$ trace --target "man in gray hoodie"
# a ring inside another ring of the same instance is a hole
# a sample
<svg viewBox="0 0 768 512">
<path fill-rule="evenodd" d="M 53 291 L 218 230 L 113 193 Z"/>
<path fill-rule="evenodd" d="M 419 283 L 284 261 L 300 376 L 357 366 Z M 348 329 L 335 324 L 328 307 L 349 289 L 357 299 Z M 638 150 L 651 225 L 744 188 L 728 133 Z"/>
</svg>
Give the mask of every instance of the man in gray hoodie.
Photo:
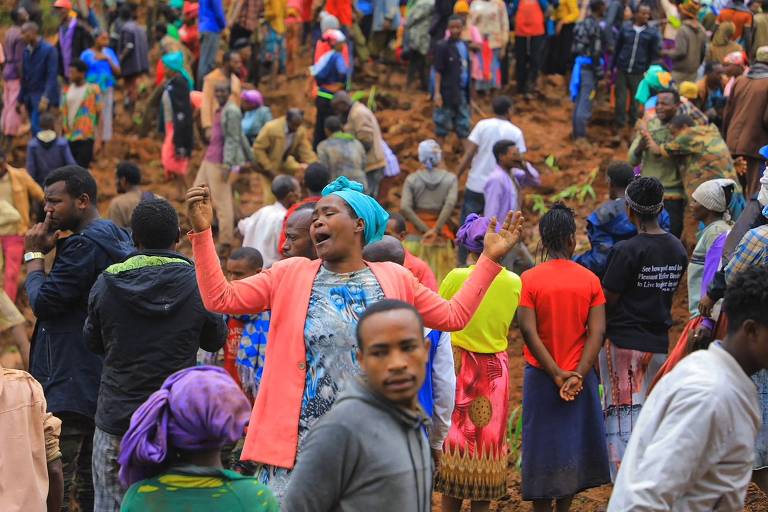
<svg viewBox="0 0 768 512">
<path fill-rule="evenodd" d="M 430 512 L 433 466 L 425 430 L 428 420 L 419 405 L 418 394 L 424 380 L 429 352 L 429 341 L 424 339 L 422 318 L 412 305 L 396 300 L 383 300 L 372 305 L 362 314 L 357 325 L 358 359 L 365 376 L 349 388 L 336 402 L 333 408 L 311 430 L 303 446 L 282 504 L 283 510 L 294 512 L 326 512 L 367 511 Z"/>
</svg>

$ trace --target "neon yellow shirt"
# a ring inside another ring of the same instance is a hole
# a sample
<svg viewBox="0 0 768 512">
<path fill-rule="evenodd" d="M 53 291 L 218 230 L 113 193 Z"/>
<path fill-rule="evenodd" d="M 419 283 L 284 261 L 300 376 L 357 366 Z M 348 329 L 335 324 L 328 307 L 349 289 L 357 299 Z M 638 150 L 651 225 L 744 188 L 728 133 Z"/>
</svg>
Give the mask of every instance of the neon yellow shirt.
<svg viewBox="0 0 768 512">
<path fill-rule="evenodd" d="M 521 278 L 508 270 L 502 270 L 495 278 L 477 310 L 467 326 L 463 330 L 452 333 L 452 345 L 457 346 L 469 351 L 479 353 L 498 353 L 506 350 L 508 345 L 508 332 L 519 302 L 522 286 Z M 451 271 L 445 278 L 440 286 L 439 293 L 444 299 L 449 300 L 458 292 L 473 271 L 474 265 L 467 268 L 458 268 Z"/>
</svg>

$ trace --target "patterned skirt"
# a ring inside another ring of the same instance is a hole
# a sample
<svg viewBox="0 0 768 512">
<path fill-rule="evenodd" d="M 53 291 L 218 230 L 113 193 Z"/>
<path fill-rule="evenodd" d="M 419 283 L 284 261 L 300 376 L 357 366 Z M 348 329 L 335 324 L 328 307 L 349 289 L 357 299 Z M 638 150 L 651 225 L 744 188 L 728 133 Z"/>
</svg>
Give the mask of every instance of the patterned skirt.
<svg viewBox="0 0 768 512">
<path fill-rule="evenodd" d="M 507 423 L 509 411 L 509 377 L 507 353 L 481 354 L 454 347 L 454 358 L 457 376 L 456 401 L 449 432 L 444 444 L 441 467 L 436 479 L 435 490 L 453 498 L 486 501 L 501 498 L 506 494 L 507 446 Z"/>
<path fill-rule="evenodd" d="M 523 398 L 522 462 L 522 496 L 525 501 L 563 498 L 574 495 L 586 489 L 606 484 L 610 481 L 597 374 L 593 370 L 584 375 L 583 391 L 572 402 L 566 402 L 560 397 L 559 390 L 549 375 L 545 371 L 527 364 L 524 371 Z"/>
<path fill-rule="evenodd" d="M 619 348 L 607 339 L 599 355 L 600 374 L 604 388 L 603 407 L 611 480 L 615 481 L 616 476 L 634 426 L 638 419 L 643 405 L 646 400 L 651 383 L 667 358 L 667 354 L 646 352 Z"/>
</svg>

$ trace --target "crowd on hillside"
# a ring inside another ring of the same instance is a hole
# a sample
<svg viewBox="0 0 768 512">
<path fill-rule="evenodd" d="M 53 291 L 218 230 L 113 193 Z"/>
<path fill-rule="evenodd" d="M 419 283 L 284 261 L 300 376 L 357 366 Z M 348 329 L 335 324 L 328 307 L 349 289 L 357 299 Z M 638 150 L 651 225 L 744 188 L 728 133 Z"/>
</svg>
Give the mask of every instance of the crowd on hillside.
<svg viewBox="0 0 768 512">
<path fill-rule="evenodd" d="M 574 495 L 591 488 L 613 483 L 608 510 L 742 510 L 750 480 L 768 493 L 768 120 L 768 6 L 755 1 L 635 0 L 355 0 L 170 0 L 147 5 L 117 0 L 21 0 L 12 7 L 1 50 L 3 101 L 0 122 L 0 243 L 4 278 L 0 298 L 0 326 L 19 351 L 22 369 L 0 368 L 0 510 L 7 511 L 430 511 L 436 495 L 443 512 L 484 511 L 506 495 L 515 430 L 520 436 L 521 497 L 537 511 L 569 511 Z M 576 213 L 563 201 L 545 205 L 534 241 L 524 237 L 525 194 L 541 185 L 541 173 L 529 159 L 524 132 L 514 124 L 513 101 L 545 103 L 553 92 L 573 100 L 572 144 L 584 150 L 610 141 L 587 138 L 593 102 L 612 102 L 614 132 L 632 134 L 626 157 L 603 166 L 609 194 L 586 219 L 589 248 L 578 251 Z M 417 144 L 418 169 L 403 180 L 399 205 L 388 205 L 383 191 L 402 171 L 372 102 L 353 92 L 352 83 L 388 87 L 393 73 L 403 73 L 407 89 L 430 95 L 435 136 Z M 115 168 L 116 193 L 102 218 L 93 170 L 116 134 L 157 134 L 163 175 L 186 210 L 185 226 L 171 202 L 148 188 L 148 162 L 123 160 Z M 521 423 L 510 423 L 510 357 L 524 361 Z M 299 81 L 307 93 L 281 111 L 266 100 L 289 81 Z M 256 175 L 264 206 L 242 216 L 236 191 L 247 186 Z M 445 165 L 454 134 L 462 149 L 456 169 Z M 673 316 L 673 301 L 682 291 L 688 298 L 686 318 Z M 508 349 L 513 330 L 523 336 L 523 353 Z M 27 303 L 36 322 L 30 339 L 22 312 Z M 308 98 L 315 103 L 314 123 L 301 108 Z M 473 123 L 480 103 L 490 106 L 490 115 Z M 191 245 L 191 256 L 177 250 L 184 236 Z"/>
</svg>

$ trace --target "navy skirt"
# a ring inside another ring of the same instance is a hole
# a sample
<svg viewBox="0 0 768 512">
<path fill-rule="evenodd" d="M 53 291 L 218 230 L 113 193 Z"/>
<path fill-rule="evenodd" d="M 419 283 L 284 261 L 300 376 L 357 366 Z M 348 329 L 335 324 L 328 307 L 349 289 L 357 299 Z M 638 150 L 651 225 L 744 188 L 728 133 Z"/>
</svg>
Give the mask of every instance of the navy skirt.
<svg viewBox="0 0 768 512">
<path fill-rule="evenodd" d="M 573 402 L 566 402 L 559 397 L 559 390 L 546 372 L 527 364 L 524 371 L 523 402 L 522 460 L 522 496 L 525 501 L 564 498 L 575 494 L 586 489 L 609 483 L 610 479 L 602 408 L 599 396 L 599 384 L 594 369 L 584 376 L 583 390 Z"/>
</svg>

